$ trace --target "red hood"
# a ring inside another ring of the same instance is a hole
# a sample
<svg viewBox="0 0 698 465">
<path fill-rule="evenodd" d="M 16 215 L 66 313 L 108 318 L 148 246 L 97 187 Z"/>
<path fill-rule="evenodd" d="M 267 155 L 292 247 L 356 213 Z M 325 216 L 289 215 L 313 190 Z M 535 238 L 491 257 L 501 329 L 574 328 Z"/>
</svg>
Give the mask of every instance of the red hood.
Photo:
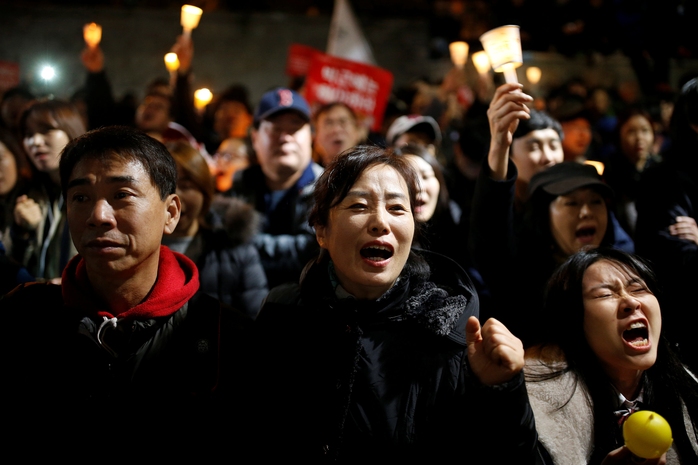
<svg viewBox="0 0 698 465">
<path fill-rule="evenodd" d="M 168 247 L 161 246 L 157 281 L 144 301 L 117 316 L 121 319 L 147 319 L 171 315 L 180 308 L 199 290 L 199 281 L 198 270 L 193 262 L 185 256 L 179 253 L 171 251 Z M 67 305 L 84 310 L 90 314 L 98 316 L 114 317 L 103 302 L 93 294 L 92 289 L 87 277 L 85 262 L 78 254 L 68 264 L 62 275 L 62 293 L 64 301 Z"/>
</svg>

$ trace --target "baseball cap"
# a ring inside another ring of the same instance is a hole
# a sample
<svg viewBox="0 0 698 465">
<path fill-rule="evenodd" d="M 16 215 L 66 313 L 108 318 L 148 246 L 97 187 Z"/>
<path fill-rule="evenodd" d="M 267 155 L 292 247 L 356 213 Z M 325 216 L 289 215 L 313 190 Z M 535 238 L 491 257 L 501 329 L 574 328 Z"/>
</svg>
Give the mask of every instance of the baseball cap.
<svg viewBox="0 0 698 465">
<path fill-rule="evenodd" d="M 430 135 L 434 144 L 439 147 L 442 138 L 440 129 L 433 117 L 414 114 L 412 115 L 404 115 L 397 118 L 390 126 L 386 134 L 386 140 L 391 147 L 402 134 L 412 131 L 422 131 Z"/>
<path fill-rule="evenodd" d="M 529 193 L 532 197 L 536 192 L 541 190 L 555 196 L 564 195 L 568 194 L 577 189 L 583 187 L 593 187 L 598 189 L 604 196 L 613 197 L 613 191 L 611 187 L 606 184 L 598 173 L 595 167 L 571 161 L 568 161 L 556 164 L 534 175 L 531 179 L 529 186 Z"/>
<path fill-rule="evenodd" d="M 298 93 L 288 88 L 276 88 L 264 94 L 256 107 L 254 115 L 254 120 L 255 124 L 276 114 L 283 111 L 295 111 L 299 113 L 308 121 L 310 121 L 310 109 L 308 104 L 304 98 Z"/>
</svg>

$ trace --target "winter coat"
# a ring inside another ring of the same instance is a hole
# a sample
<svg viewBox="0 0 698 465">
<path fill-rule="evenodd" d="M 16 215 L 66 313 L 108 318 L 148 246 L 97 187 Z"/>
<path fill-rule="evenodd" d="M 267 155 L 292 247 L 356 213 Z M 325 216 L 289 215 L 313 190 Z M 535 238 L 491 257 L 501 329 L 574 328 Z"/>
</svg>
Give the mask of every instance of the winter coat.
<svg viewBox="0 0 698 465">
<path fill-rule="evenodd" d="M 481 463 L 484 458 L 516 459 L 516 463 L 534 463 L 536 454 L 534 425 L 521 376 L 494 388 L 481 385 L 469 370 L 464 328 L 469 316 L 478 314 L 477 295 L 468 277 L 458 265 L 446 257 L 421 251 L 428 263 L 427 276 L 406 271 L 391 289 L 376 301 L 360 301 L 351 297 L 338 299 L 327 261 L 312 264 L 300 283 L 277 287 L 270 292 L 256 321 L 258 395 L 263 399 L 258 428 L 262 442 L 274 446 L 258 448 L 270 459 L 301 459 L 305 463 L 381 463 L 441 463 L 445 460 L 457 460 L 464 463 Z"/>
<path fill-rule="evenodd" d="M 525 369 L 527 376 L 526 386 L 535 417 L 538 439 L 549 455 L 553 464 L 559 465 L 576 464 L 587 464 L 591 458 L 594 446 L 594 421 L 592 407 L 593 403 L 586 386 L 581 380 L 577 380 L 573 372 L 567 371 L 555 377 L 549 376 L 567 367 L 563 359 L 553 361 L 533 357 L 527 358 Z M 685 428 L 697 453 L 698 448 L 688 412 L 684 407 L 684 425 L 674 425 L 673 428 Z M 690 461 L 680 462 L 675 443 L 667 453 L 667 465 L 678 465 Z"/>
<path fill-rule="evenodd" d="M 303 267 L 319 250 L 314 231 L 308 224 L 308 216 L 313 203 L 314 182 L 324 170 L 318 164 L 311 163 L 296 184 L 288 190 L 274 209 L 270 209 L 271 193 L 266 185 L 265 176 L 259 165 L 251 166 L 234 174 L 233 188 L 224 195 L 241 198 L 252 205 L 261 215 L 261 231 L 253 237 L 253 242 L 257 249 L 268 280 L 269 288 L 288 282 L 297 282 Z"/>
<path fill-rule="evenodd" d="M 266 276 L 256 248 L 250 241 L 257 229 L 258 220 L 256 212 L 247 204 L 238 199 L 228 198 L 219 198 L 214 201 L 213 210 L 220 216 L 221 226 L 212 228 L 200 227 L 184 254 L 195 262 L 199 270 L 200 290 L 216 298 L 226 305 L 239 309 L 253 319 L 257 316 L 263 300 L 269 291 Z M 163 243 L 168 244 L 165 236 Z"/>
<path fill-rule="evenodd" d="M 2 362 L 5 379 L 13 381 L 2 386 L 3 417 L 14 425 L 11 438 L 40 437 L 48 441 L 54 440 L 71 454 L 86 454 L 90 448 L 99 446 L 103 454 L 106 441 L 111 442 L 109 455 L 130 449 L 127 444 L 137 440 L 136 449 L 165 455 L 172 452 L 161 445 L 180 437 L 188 439 L 171 450 L 184 451 L 191 443 L 202 449 L 219 434 L 232 435 L 238 408 L 242 409 L 237 388 L 245 378 L 246 351 L 251 320 L 241 313 L 222 307 L 217 300 L 197 291 L 198 277 L 194 263 L 162 246 L 158 280 L 145 301 L 128 311 L 111 319 L 103 304 L 92 294 L 78 255 L 65 270 L 61 286 L 33 282 L 17 288 L 0 300 L 0 313 L 7 328 L 24 328 L 32 336 L 27 338 L 23 331 L 10 331 L 2 340 Z"/>
</svg>

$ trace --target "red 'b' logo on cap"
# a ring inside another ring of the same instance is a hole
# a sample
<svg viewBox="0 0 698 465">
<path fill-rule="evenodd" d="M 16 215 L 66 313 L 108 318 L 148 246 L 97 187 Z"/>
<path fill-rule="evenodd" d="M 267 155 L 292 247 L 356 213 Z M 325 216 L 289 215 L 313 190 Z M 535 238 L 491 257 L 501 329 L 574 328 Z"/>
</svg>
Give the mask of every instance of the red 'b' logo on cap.
<svg viewBox="0 0 698 465">
<path fill-rule="evenodd" d="M 291 91 L 287 89 L 282 89 L 278 91 L 279 99 L 279 105 L 282 106 L 291 106 L 293 103 L 293 96 Z"/>
</svg>

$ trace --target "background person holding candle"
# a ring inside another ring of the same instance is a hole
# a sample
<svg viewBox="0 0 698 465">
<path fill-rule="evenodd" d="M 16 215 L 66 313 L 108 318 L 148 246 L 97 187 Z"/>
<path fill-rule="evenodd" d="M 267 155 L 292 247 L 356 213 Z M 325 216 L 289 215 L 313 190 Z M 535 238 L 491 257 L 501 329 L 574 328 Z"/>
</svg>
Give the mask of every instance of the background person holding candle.
<svg viewBox="0 0 698 465">
<path fill-rule="evenodd" d="M 645 261 L 638 257 L 615 249 L 599 248 L 572 255 L 553 275 L 548 285 L 543 317 L 540 321 L 545 329 L 543 343 L 526 350 L 526 384 L 535 416 L 539 440 L 552 458 L 552 463 L 624 464 L 645 463 L 689 464 L 698 461 L 698 380 L 682 365 L 662 332 L 662 317 L 656 277 Z M 623 445 L 620 425 L 625 416 L 636 410 L 652 410 L 668 420 L 673 433 L 674 444 L 661 460 L 637 461 Z"/>
<path fill-rule="evenodd" d="M 471 218 L 469 241 L 474 266 L 481 274 L 492 295 L 492 316 L 502 320 L 528 346 L 539 336 L 539 319 L 545 283 L 555 269 L 570 255 L 585 247 L 596 247 L 603 245 L 627 246 L 627 235 L 621 239 L 616 236 L 611 217 L 613 192 L 592 167 L 573 162 L 562 162 L 558 131 L 552 128 L 530 131 L 531 137 L 513 138 L 522 120 L 532 120 L 531 111 L 527 106 L 534 99 L 523 92 L 521 84 L 504 84 L 498 88 L 488 111 L 491 137 L 490 149 L 477 182 Z M 517 212 L 516 181 L 519 175 L 519 163 L 522 172 L 531 176 L 528 188 L 529 197 Z M 549 158 L 559 163 L 532 164 L 537 152 L 543 153 L 542 160 Z M 528 158 L 522 158 L 517 165 L 511 152 L 515 149 L 528 153 Z"/>
<path fill-rule="evenodd" d="M 88 44 L 81 54 L 81 60 L 88 73 L 84 88 L 84 99 L 88 117 L 87 126 L 91 129 L 112 125 L 123 125 L 134 126 L 160 141 L 185 140 L 208 156 L 204 146 L 199 142 L 203 137 L 202 123 L 195 110 L 193 93 L 191 89 L 191 66 L 194 52 L 192 39 L 179 36 L 170 50 L 177 55 L 179 65 L 170 82 L 157 78 L 146 87 L 146 95 L 134 109 L 122 102 L 117 102 L 113 95 L 110 83 L 105 71 L 105 58 L 99 44 L 93 45 Z"/>
</svg>

